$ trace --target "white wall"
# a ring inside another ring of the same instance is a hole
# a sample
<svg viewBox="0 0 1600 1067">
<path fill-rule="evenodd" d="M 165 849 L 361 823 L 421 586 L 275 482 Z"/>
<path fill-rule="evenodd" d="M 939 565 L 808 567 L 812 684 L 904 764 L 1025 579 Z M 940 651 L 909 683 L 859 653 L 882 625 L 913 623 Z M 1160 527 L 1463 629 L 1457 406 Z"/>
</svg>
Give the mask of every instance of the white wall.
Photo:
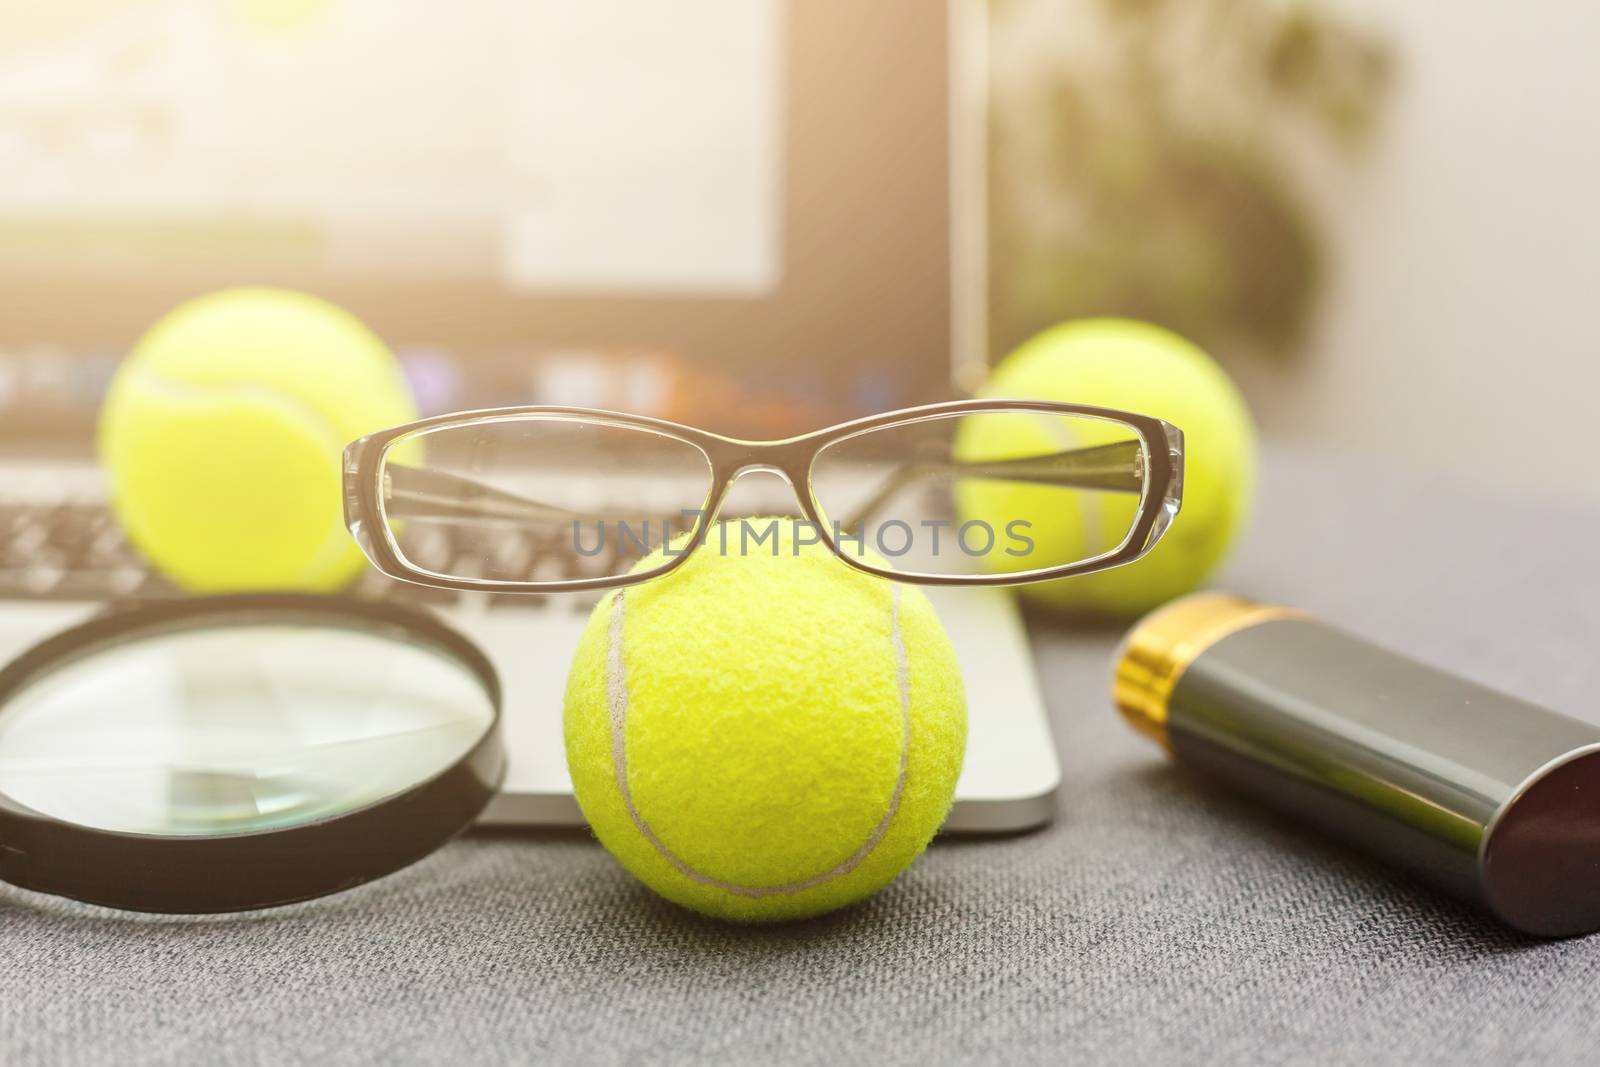
<svg viewBox="0 0 1600 1067">
<path fill-rule="evenodd" d="M 1293 373 L 1249 369 L 1245 382 L 1269 433 L 1430 466 L 1505 490 L 1541 495 L 1578 492 L 1588 508 L 1600 502 L 1600 48 L 1600 5 L 1590 0 L 1541 0 L 1527 5 L 1483 0 L 1338 0 L 1334 7 L 1385 31 L 1397 48 L 1401 67 L 1378 140 L 1360 169 L 1329 180 L 1317 191 L 1328 226 L 1333 268 L 1309 357 Z"/>
</svg>

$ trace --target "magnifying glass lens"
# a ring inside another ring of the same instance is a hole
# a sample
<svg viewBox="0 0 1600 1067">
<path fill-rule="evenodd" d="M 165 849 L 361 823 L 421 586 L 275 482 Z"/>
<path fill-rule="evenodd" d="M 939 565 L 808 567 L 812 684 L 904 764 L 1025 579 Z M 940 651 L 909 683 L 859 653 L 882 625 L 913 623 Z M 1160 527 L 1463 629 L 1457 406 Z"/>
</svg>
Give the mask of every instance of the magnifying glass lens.
<svg viewBox="0 0 1600 1067">
<path fill-rule="evenodd" d="M 45 674 L 12 697 L 0 719 L 0 792 L 46 816 L 95 829 L 164 836 L 241 834 L 312 822 L 364 808 L 425 782 L 461 759 L 492 727 L 497 712 L 483 682 L 460 661 L 424 644 L 339 625 L 250 623 L 153 634 L 88 653 Z"/>
</svg>

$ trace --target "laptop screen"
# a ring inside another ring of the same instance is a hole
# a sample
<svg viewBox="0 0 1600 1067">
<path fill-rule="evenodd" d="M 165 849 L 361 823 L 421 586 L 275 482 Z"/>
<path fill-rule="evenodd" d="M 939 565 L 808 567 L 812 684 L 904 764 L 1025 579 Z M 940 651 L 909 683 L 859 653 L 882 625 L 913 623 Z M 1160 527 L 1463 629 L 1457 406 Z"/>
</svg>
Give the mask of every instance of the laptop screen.
<svg viewBox="0 0 1600 1067">
<path fill-rule="evenodd" d="M 460 0 L 449 5 L 367 0 L 59 0 L 0 8 L 0 285 L 11 296 L 0 322 L 0 405 L 13 432 L 76 434 L 91 424 L 97 384 L 152 320 L 188 296 L 237 284 L 270 284 L 312 291 L 350 308 L 398 350 L 428 411 L 523 402 L 624 408 L 763 436 L 948 394 L 952 347 L 952 53 L 948 10 L 919 0 L 679 0 L 675 1 Z"/>
</svg>

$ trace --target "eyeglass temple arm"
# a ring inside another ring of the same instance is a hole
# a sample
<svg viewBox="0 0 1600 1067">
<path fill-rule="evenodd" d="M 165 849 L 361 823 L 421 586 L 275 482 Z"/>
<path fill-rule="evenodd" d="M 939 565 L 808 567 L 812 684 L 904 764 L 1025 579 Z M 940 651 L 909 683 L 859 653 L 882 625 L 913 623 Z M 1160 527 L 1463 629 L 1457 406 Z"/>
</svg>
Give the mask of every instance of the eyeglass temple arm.
<svg viewBox="0 0 1600 1067">
<path fill-rule="evenodd" d="M 555 521 L 638 521 L 657 516 L 620 517 L 614 514 L 601 515 L 545 503 L 501 490 L 477 480 L 434 470 L 426 470 L 389 462 L 383 467 L 385 510 L 393 518 L 465 519 L 470 520 L 497 519 L 546 522 Z"/>
<path fill-rule="evenodd" d="M 1144 481 L 1142 444 L 1135 440 L 1038 456 L 983 461 L 921 460 L 902 464 L 852 516 L 845 526 L 854 527 L 914 480 L 932 473 L 954 473 L 958 476 L 1118 492 L 1141 493 Z M 536 501 L 463 476 L 391 463 L 384 465 L 384 494 L 388 513 L 393 517 L 480 520 L 494 518 L 525 521 L 628 521 L 614 514 L 601 515 Z"/>
<path fill-rule="evenodd" d="M 857 526 L 913 481 L 929 474 L 950 473 L 962 477 L 1128 493 L 1142 493 L 1145 479 L 1142 441 L 1131 440 L 1105 445 L 1064 451 L 1045 455 L 993 460 L 967 461 L 955 459 L 910 461 L 897 468 L 866 501 L 859 505 L 843 525 L 849 529 Z"/>
</svg>

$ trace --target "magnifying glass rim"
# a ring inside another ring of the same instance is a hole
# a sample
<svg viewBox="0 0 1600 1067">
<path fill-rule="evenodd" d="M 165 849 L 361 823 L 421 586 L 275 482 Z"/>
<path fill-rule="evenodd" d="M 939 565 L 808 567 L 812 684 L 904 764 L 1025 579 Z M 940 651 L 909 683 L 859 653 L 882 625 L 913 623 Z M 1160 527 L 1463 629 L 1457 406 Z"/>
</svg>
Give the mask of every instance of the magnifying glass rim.
<svg viewBox="0 0 1600 1067">
<path fill-rule="evenodd" d="M 501 730 L 503 695 L 497 671 L 473 642 L 425 610 L 332 596 L 274 593 L 183 598 L 116 608 L 35 644 L 0 670 L 0 718 L 12 700 L 33 683 L 77 661 L 138 640 L 211 626 L 293 624 L 339 627 L 420 644 L 453 659 L 476 677 L 490 703 L 491 720 L 473 747 L 426 780 L 364 806 L 289 826 L 222 834 L 166 835 L 100 829 L 62 820 L 28 807 L 0 790 L 0 880 L 29 889 L 128 910 L 196 914 L 250 910 L 319 897 L 383 877 L 435 851 L 472 824 L 501 786 L 507 765 Z"/>
</svg>

